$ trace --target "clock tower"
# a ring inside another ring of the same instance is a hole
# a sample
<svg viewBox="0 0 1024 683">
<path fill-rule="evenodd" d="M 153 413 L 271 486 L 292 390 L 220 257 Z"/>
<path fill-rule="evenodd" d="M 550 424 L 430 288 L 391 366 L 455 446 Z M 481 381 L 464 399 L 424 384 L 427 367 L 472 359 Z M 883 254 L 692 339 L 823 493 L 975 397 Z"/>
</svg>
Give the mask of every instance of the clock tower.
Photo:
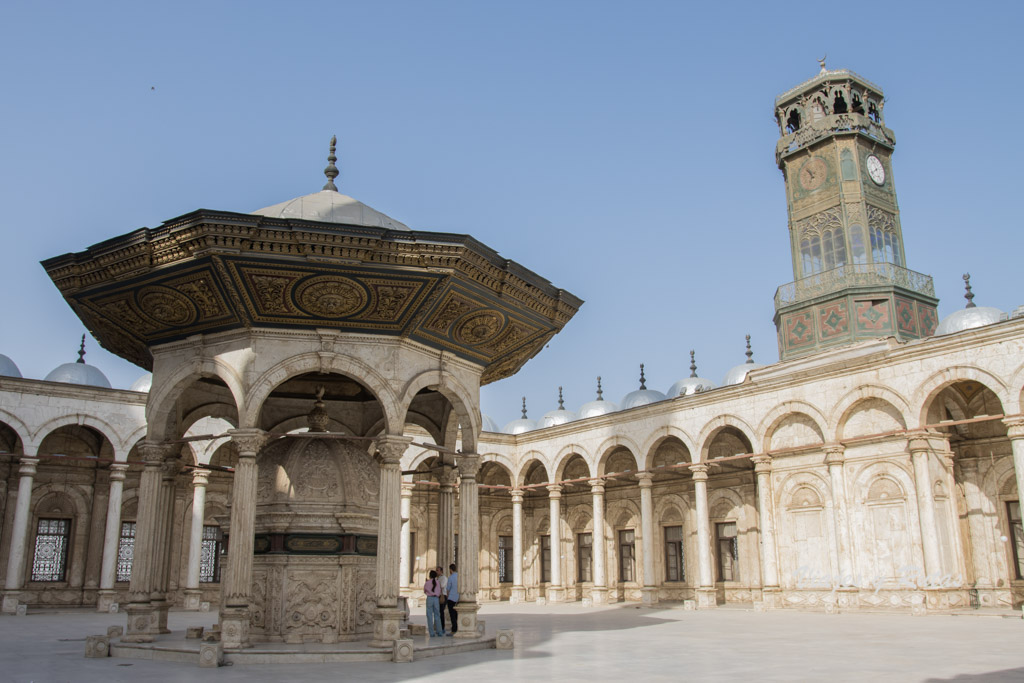
<svg viewBox="0 0 1024 683">
<path fill-rule="evenodd" d="M 938 323 L 932 278 L 907 268 L 891 162 L 895 139 L 892 131 L 885 126 L 883 114 L 884 95 L 879 87 L 849 70 L 827 70 L 822 59 L 820 74 L 775 98 L 775 113 L 781 136 L 776 149 L 776 160 L 785 180 L 794 281 L 780 287 L 775 296 L 775 321 L 782 361 L 869 338 L 892 336 L 904 341 L 932 335 Z"/>
</svg>

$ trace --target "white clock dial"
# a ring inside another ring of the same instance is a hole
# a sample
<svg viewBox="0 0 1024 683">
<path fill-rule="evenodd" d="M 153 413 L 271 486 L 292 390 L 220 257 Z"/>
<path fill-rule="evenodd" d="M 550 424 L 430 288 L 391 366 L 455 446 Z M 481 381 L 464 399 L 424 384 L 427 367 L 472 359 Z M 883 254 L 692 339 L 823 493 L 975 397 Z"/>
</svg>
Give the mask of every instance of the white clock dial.
<svg viewBox="0 0 1024 683">
<path fill-rule="evenodd" d="M 869 155 L 866 160 L 866 163 L 868 174 L 872 181 L 878 185 L 882 185 L 885 180 L 885 170 L 883 165 L 879 158 L 873 155 Z"/>
</svg>

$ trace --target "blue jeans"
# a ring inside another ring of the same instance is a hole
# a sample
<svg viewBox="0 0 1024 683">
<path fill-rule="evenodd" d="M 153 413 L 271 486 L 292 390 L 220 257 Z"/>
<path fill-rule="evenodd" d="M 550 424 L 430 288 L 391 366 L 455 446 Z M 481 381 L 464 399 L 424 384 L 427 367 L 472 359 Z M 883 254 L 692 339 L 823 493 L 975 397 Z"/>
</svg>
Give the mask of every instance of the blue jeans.
<svg viewBox="0 0 1024 683">
<path fill-rule="evenodd" d="M 441 624 L 440 607 L 439 598 L 436 596 L 427 596 L 426 610 L 427 622 L 427 628 L 429 636 L 444 636 L 444 630 Z"/>
</svg>

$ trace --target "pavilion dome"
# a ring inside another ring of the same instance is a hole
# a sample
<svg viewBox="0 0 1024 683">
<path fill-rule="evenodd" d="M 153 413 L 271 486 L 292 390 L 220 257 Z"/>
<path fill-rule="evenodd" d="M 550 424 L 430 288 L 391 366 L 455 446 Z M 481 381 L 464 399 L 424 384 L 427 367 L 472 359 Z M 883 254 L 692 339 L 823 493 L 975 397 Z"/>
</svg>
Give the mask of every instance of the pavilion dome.
<svg viewBox="0 0 1024 683">
<path fill-rule="evenodd" d="M 495 421 L 489 416 L 485 414 L 482 414 L 482 423 L 481 430 L 486 432 L 499 433 L 502 431 Z"/>
<path fill-rule="evenodd" d="M 527 417 L 526 399 L 524 395 L 522 402 L 522 414 L 521 418 L 512 421 L 506 424 L 501 431 L 505 433 L 515 435 L 536 430 L 538 426 L 536 422 Z"/>
<path fill-rule="evenodd" d="M 743 383 L 750 371 L 766 366 L 754 362 L 752 358 L 753 354 L 750 343 L 750 335 L 746 335 L 746 351 L 747 359 L 745 362 L 735 366 L 730 369 L 723 380 L 722 386 L 728 386 Z"/>
<path fill-rule="evenodd" d="M 644 370 L 644 365 L 641 363 L 640 385 L 639 389 L 628 393 L 624 396 L 620 402 L 621 409 L 625 410 L 665 400 L 666 398 L 665 394 L 655 390 L 646 389 Z"/>
<path fill-rule="evenodd" d="M 106 388 L 111 388 L 109 381 L 99 369 L 85 363 L 85 335 L 83 334 L 80 348 L 78 352 L 79 358 L 76 362 L 62 364 L 50 372 L 44 379 L 48 381 Z"/>
<path fill-rule="evenodd" d="M 963 276 L 966 290 L 964 296 L 968 301 L 967 306 L 945 317 L 939 324 L 935 332 L 936 336 L 959 332 L 988 325 L 1007 319 L 1007 314 L 997 308 L 992 307 L 978 306 L 973 303 L 974 294 L 971 289 L 969 272 Z"/>
<path fill-rule="evenodd" d="M 567 423 L 578 419 L 577 414 L 564 408 L 564 403 L 562 395 L 562 387 L 559 387 L 558 409 L 547 412 L 537 423 L 537 428 L 542 429 Z"/>
<path fill-rule="evenodd" d="M 690 376 L 676 382 L 669 388 L 668 397 L 673 398 L 683 395 L 690 395 L 709 390 L 714 388 L 714 384 L 709 380 L 699 377 L 696 372 L 697 367 L 695 363 L 695 353 L 692 349 L 690 352 L 691 362 L 690 368 L 691 372 Z"/>
<path fill-rule="evenodd" d="M 577 412 L 578 419 L 583 419 L 607 414 L 618 411 L 618 406 L 614 403 L 603 399 L 603 392 L 601 386 L 601 377 L 597 377 L 597 398 L 582 405 Z"/>
<path fill-rule="evenodd" d="M 138 392 L 147 393 L 150 391 L 152 384 L 152 373 L 146 373 L 140 377 L 131 385 L 130 390 Z"/>
<path fill-rule="evenodd" d="M 0 354 L 0 376 L 21 378 L 22 376 L 18 367 L 7 355 Z"/>
<path fill-rule="evenodd" d="M 252 214 L 285 219 L 297 219 L 311 221 L 408 231 L 407 226 L 349 196 L 340 193 L 333 181 L 339 174 L 335 161 L 336 138 L 332 138 L 328 165 L 324 172 L 329 180 L 321 191 L 305 195 L 254 211 Z"/>
</svg>

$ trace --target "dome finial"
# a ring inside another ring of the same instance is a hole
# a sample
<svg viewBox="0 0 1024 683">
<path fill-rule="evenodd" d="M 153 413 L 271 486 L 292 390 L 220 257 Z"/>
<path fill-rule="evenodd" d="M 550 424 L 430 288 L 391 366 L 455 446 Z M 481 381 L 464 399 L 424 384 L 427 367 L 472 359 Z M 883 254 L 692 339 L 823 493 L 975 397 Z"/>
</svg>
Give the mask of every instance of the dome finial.
<svg viewBox="0 0 1024 683">
<path fill-rule="evenodd" d="M 746 336 L 745 334 L 746 344 L 746 349 L 745 354 L 747 358 L 746 364 L 753 364 L 753 353 L 751 347 L 751 337 L 748 333 Z"/>
<path fill-rule="evenodd" d="M 527 417 L 526 398 L 524 395 L 522 398 L 522 419 L 528 419 Z"/>
<path fill-rule="evenodd" d="M 966 273 L 962 276 L 965 283 L 965 287 L 966 291 L 963 298 L 967 299 L 967 303 L 966 308 L 973 308 L 977 306 L 973 301 L 974 296 L 975 296 L 972 290 L 970 282 L 970 273 Z"/>
<path fill-rule="evenodd" d="M 338 177 L 339 171 L 335 163 L 337 161 L 336 152 L 336 136 L 332 136 L 330 143 L 330 147 L 328 159 L 328 166 L 325 168 L 324 173 L 328 180 L 322 189 L 338 192 L 338 189 L 333 180 Z"/>
<path fill-rule="evenodd" d="M 562 390 L 563 390 L 562 386 L 559 386 L 558 389 L 559 396 L 558 401 L 558 410 L 564 410 L 564 406 L 563 395 Z"/>
<path fill-rule="evenodd" d="M 691 374 L 690 377 L 694 378 L 698 377 L 697 372 L 696 374 L 697 367 L 695 363 L 695 350 L 690 350 L 691 365 L 690 363 Z"/>
<path fill-rule="evenodd" d="M 646 390 L 645 379 L 644 369 L 644 365 L 642 362 L 640 365 L 640 383 L 639 390 Z"/>
<path fill-rule="evenodd" d="M 817 60 L 819 64 L 820 68 L 820 73 L 823 73 L 827 71 L 826 64 L 827 54 L 821 58 Z"/>
<path fill-rule="evenodd" d="M 597 376 L 597 396 L 596 401 L 603 401 L 603 393 L 601 383 L 601 376 Z"/>
<path fill-rule="evenodd" d="M 78 352 L 79 359 L 78 357 L 77 363 L 85 364 L 84 358 L 86 353 L 85 348 L 85 341 L 87 335 L 83 334 L 81 340 L 80 348 Z"/>
</svg>

